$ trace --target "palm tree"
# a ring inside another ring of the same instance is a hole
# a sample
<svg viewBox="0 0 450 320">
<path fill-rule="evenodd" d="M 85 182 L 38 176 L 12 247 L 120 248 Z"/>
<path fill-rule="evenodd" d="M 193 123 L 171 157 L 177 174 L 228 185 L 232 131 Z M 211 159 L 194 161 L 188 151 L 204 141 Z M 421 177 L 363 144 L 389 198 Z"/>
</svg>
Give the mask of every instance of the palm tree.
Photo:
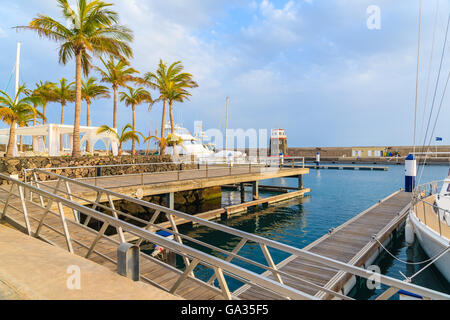
<svg viewBox="0 0 450 320">
<path fill-rule="evenodd" d="M 59 86 L 55 86 L 53 90 L 54 101 L 61 103 L 61 120 L 60 122 L 62 126 L 64 123 L 65 107 L 68 102 L 73 102 L 75 98 L 75 91 L 73 87 L 74 82 L 69 83 L 67 79 L 61 78 L 59 81 Z M 63 150 L 63 136 L 61 133 L 60 138 L 60 150 Z"/>
<path fill-rule="evenodd" d="M 112 56 L 107 62 L 101 58 L 100 59 L 104 67 L 104 71 L 100 68 L 96 67 L 94 68 L 101 74 L 101 82 L 109 83 L 112 86 L 114 98 L 113 113 L 113 128 L 117 128 L 117 94 L 119 87 L 126 87 L 128 82 L 132 82 L 139 83 L 143 80 L 133 75 L 140 73 L 138 71 L 130 67 L 128 62 L 122 59 L 121 59 L 116 62 Z"/>
<path fill-rule="evenodd" d="M 20 99 L 20 95 L 25 93 L 26 90 L 24 85 L 21 85 L 18 90 L 15 97 L 11 98 L 8 94 L 0 90 L 0 119 L 10 125 L 10 131 L 8 144 L 7 148 L 6 157 L 12 157 L 16 138 L 16 126 L 30 120 L 33 115 L 38 113 L 34 105 L 39 103 L 40 98 L 35 96 L 27 96 Z"/>
<path fill-rule="evenodd" d="M 151 104 L 153 103 L 153 101 L 150 93 L 142 88 L 134 89 L 132 87 L 128 87 L 128 92 L 119 92 L 121 102 L 125 102 L 125 105 L 132 108 L 132 130 L 136 132 L 136 123 L 135 110 L 136 106 L 147 102 Z M 136 150 L 135 147 L 135 142 L 133 139 L 132 144 L 132 155 L 135 155 Z"/>
<path fill-rule="evenodd" d="M 166 138 L 164 137 L 153 136 L 149 136 L 144 139 L 144 143 L 151 141 L 153 139 L 157 141 L 160 147 L 161 148 L 165 148 L 168 146 L 172 146 L 175 148 L 179 144 L 183 142 L 182 138 L 173 134 L 169 134 Z"/>
<path fill-rule="evenodd" d="M 186 89 L 191 88 L 198 87 L 197 83 L 192 80 L 192 74 L 182 72 L 184 68 L 180 61 L 174 62 L 167 69 L 167 64 L 160 60 L 156 73 L 149 72 L 144 75 L 144 79 L 149 86 L 159 90 L 160 94 L 159 100 L 163 100 L 163 106 L 161 126 L 160 139 L 164 138 L 166 116 L 167 102 L 169 102 L 171 130 L 171 133 L 174 134 L 174 128 L 173 105 L 174 101 L 183 101 L 190 95 Z M 165 146 L 161 147 L 161 154 L 164 154 Z"/>
<path fill-rule="evenodd" d="M 166 145 L 162 145 L 161 142 L 163 141 L 165 132 L 165 127 L 167 103 L 168 98 L 166 94 L 167 92 L 166 87 L 167 89 L 167 65 L 160 59 L 159 63 L 158 68 L 155 73 L 151 72 L 147 72 L 144 76 L 144 80 L 147 85 L 155 89 L 159 90 L 160 96 L 158 99 L 163 101 L 163 105 L 161 125 L 160 140 L 159 138 L 160 146 L 160 152 L 162 156 L 165 152 Z"/>
<path fill-rule="evenodd" d="M 110 126 L 104 125 L 100 126 L 97 132 L 99 134 L 104 133 L 113 134 L 116 138 L 119 143 L 118 151 L 118 155 L 121 156 L 122 154 L 122 148 L 123 144 L 131 140 L 132 141 L 137 141 L 139 144 L 139 135 L 143 135 L 141 133 L 132 130 L 132 127 L 129 123 L 122 128 L 120 135 L 112 128 L 108 127 Z M 126 130 L 131 130 L 129 131 Z"/>
<path fill-rule="evenodd" d="M 55 100 L 61 104 L 61 119 L 60 124 L 64 124 L 65 107 L 68 102 L 73 102 L 75 97 L 75 91 L 73 87 L 74 83 L 75 82 L 68 83 L 68 80 L 64 78 L 59 79 L 59 86 L 55 86 L 53 90 L 52 91 L 54 100 Z"/>
<path fill-rule="evenodd" d="M 169 109 L 171 128 L 171 132 L 173 136 L 174 132 L 174 127 L 173 104 L 176 100 L 178 102 L 182 102 L 186 99 L 189 100 L 188 97 L 192 95 L 186 90 L 188 89 L 198 87 L 198 84 L 192 80 L 193 76 L 189 73 L 181 72 L 184 68 L 180 60 L 172 64 L 169 68 L 167 72 L 168 84 L 167 82 L 166 93 L 167 99 L 169 103 Z"/>
<path fill-rule="evenodd" d="M 90 108 L 93 99 L 94 100 L 100 98 L 110 98 L 109 91 L 107 87 L 100 85 L 96 83 L 97 79 L 90 76 L 86 82 L 82 80 L 82 99 L 85 100 L 87 106 L 86 119 L 86 125 L 91 127 Z M 89 140 L 86 143 L 86 150 L 90 150 Z"/>
<path fill-rule="evenodd" d="M 45 82 L 40 81 L 40 82 L 35 84 L 36 86 L 32 93 L 32 96 L 36 96 L 40 98 L 38 103 L 42 106 L 43 124 L 47 123 L 46 114 L 46 109 L 48 102 L 53 102 L 57 101 L 57 99 L 55 95 L 55 91 L 57 88 L 56 84 L 52 82 L 46 81 Z M 37 108 L 37 105 L 33 106 Z"/>
<path fill-rule="evenodd" d="M 75 109 L 73 139 L 73 149 L 72 156 L 77 157 L 81 156 L 80 141 L 81 90 L 81 78 L 82 68 L 85 75 L 87 75 L 91 66 L 91 54 L 98 56 L 102 54 L 106 54 L 123 59 L 123 57 L 132 57 L 132 50 L 129 44 L 133 39 L 131 30 L 118 24 L 118 14 L 109 8 L 113 5 L 99 0 L 78 0 L 75 10 L 70 7 L 68 0 L 56 0 L 59 7 L 62 11 L 65 21 L 59 22 L 48 16 L 40 15 L 31 21 L 28 26 L 22 26 L 16 28 L 32 30 L 37 32 L 39 36 L 53 40 L 60 44 L 59 53 L 59 59 L 60 63 L 65 64 L 74 57 L 75 59 L 76 68 L 75 79 Z"/>
</svg>

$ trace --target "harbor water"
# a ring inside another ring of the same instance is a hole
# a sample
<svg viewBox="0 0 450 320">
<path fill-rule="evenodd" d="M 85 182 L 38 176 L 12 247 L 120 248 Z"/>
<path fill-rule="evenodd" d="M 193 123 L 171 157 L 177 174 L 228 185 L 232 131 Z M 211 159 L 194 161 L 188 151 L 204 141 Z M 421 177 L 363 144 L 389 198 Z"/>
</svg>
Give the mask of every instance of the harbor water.
<svg viewBox="0 0 450 320">
<path fill-rule="evenodd" d="M 303 248 L 328 232 L 330 228 L 335 228 L 404 186 L 404 167 L 400 165 L 390 165 L 388 171 L 318 170 L 312 169 L 309 175 L 304 175 L 304 186 L 312 190 L 310 196 L 277 204 L 264 209 L 259 209 L 219 222 L 234 228 L 284 243 L 299 248 Z M 383 252 L 374 263 L 380 268 L 383 274 L 403 280 L 401 273 L 409 277 L 425 265 L 406 265 Z M 387 247 L 399 260 L 414 262 L 424 261 L 428 258 L 417 242 L 409 248 L 405 242 L 403 232 Z M 433 265 L 415 278 L 413 283 L 450 294 L 450 285 Z M 191 236 L 200 240 L 208 238 L 213 240 L 217 246 L 231 251 L 237 244 L 239 240 L 219 232 L 215 233 L 200 227 L 194 227 L 186 231 Z M 444 179 L 448 172 L 448 166 L 426 166 L 419 184 Z M 368 290 L 365 282 L 361 280 L 351 292 L 351 296 L 357 299 L 370 299 L 379 294 L 381 290 Z M 264 264 L 264 256 L 257 245 L 247 244 L 240 252 L 243 256 L 251 258 Z M 222 205 L 240 204 L 240 193 L 236 191 L 223 191 Z M 260 184 L 297 187 L 297 179 L 284 178 L 264 181 Z M 270 251 L 276 264 L 288 257 L 282 252 Z M 211 275 L 210 271 L 200 267 L 196 269 L 196 276 L 207 279 Z M 235 291 L 241 284 L 237 282 L 231 282 L 230 289 Z M 242 262 L 235 263 L 251 269 L 253 267 Z M 262 198 L 274 193 L 260 192 Z M 250 201 L 251 193 L 249 189 L 246 195 Z M 254 272 L 262 272 L 254 267 Z M 397 294 L 392 299 L 399 299 Z"/>
</svg>

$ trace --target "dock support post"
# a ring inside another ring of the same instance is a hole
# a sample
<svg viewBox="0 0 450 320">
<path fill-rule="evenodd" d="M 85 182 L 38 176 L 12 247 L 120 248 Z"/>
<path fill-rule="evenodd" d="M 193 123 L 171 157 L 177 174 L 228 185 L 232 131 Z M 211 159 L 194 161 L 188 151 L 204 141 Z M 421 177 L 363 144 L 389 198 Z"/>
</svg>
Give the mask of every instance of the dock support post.
<svg viewBox="0 0 450 320">
<path fill-rule="evenodd" d="M 240 183 L 240 191 L 241 203 L 244 203 L 245 201 L 245 188 L 244 183 Z"/>
<path fill-rule="evenodd" d="M 258 200 L 259 198 L 259 181 L 256 181 L 252 182 L 252 190 L 253 198 L 254 200 Z"/>
<path fill-rule="evenodd" d="M 167 198 L 168 206 L 170 209 L 174 209 L 174 192 L 171 192 L 167 194 Z"/>
<path fill-rule="evenodd" d="M 301 190 L 303 189 L 303 175 L 299 175 L 298 178 L 298 189 Z"/>
</svg>

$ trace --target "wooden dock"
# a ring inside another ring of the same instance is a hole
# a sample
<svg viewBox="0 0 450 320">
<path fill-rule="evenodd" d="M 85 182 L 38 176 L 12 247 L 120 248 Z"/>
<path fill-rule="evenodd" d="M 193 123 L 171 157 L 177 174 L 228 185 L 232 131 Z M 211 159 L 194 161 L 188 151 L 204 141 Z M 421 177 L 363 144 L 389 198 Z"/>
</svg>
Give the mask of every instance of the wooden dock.
<svg viewBox="0 0 450 320">
<path fill-rule="evenodd" d="M 78 180 L 88 184 L 111 190 L 124 195 L 135 197 L 139 194 L 139 199 L 143 196 L 160 195 L 183 191 L 228 185 L 252 182 L 257 182 L 262 180 L 286 177 L 292 177 L 297 178 L 309 173 L 309 168 L 286 168 L 255 166 L 246 166 L 221 167 L 217 166 L 201 167 L 197 170 L 187 170 L 168 172 L 163 172 L 128 175 L 107 176 L 77 179 Z M 96 194 L 91 189 L 80 186 L 74 186 L 71 191 L 74 195 L 78 195 L 88 200 L 92 201 L 96 201 Z M 44 183 L 50 187 L 55 187 L 55 182 L 49 181 Z M 102 197 L 101 202 L 105 202 L 109 200 Z"/>
<path fill-rule="evenodd" d="M 388 171 L 388 167 L 382 166 L 361 166 L 347 165 L 327 164 L 322 164 L 318 165 L 312 164 L 305 164 L 304 168 L 315 169 L 319 169 L 340 170 L 350 170 L 371 171 Z"/>
<path fill-rule="evenodd" d="M 393 233 L 404 221 L 408 213 L 412 194 L 402 191 L 398 191 L 364 211 L 355 217 L 309 245 L 304 249 L 310 252 L 360 267 L 366 267 L 371 264 L 378 254 L 379 246 L 378 242 L 373 240 L 373 235 L 382 243 L 389 241 Z M 325 265 L 302 258 L 291 256 L 277 265 L 279 269 L 314 284 L 339 292 L 347 294 L 353 286 L 355 279 L 344 273 Z M 258 289 L 245 285 L 235 291 L 235 295 L 242 299 L 248 300 L 283 299 L 263 289 Z M 306 283 L 301 283 L 282 276 L 284 283 L 297 289 L 324 299 L 330 299 L 329 295 Z M 273 277 L 270 273 L 265 272 L 268 277 Z"/>
<path fill-rule="evenodd" d="M 238 204 L 232 205 L 217 209 L 201 213 L 196 214 L 195 216 L 202 219 L 207 220 L 219 219 L 220 218 L 229 217 L 246 212 L 248 208 L 253 208 L 261 205 L 266 206 L 270 204 L 276 203 L 302 197 L 307 193 L 311 191 L 310 189 L 302 189 L 278 195 Z M 174 221 L 176 225 L 183 225 L 191 222 L 189 220 L 176 218 Z M 158 225 L 164 228 L 170 228 L 170 222 L 165 222 Z"/>
</svg>

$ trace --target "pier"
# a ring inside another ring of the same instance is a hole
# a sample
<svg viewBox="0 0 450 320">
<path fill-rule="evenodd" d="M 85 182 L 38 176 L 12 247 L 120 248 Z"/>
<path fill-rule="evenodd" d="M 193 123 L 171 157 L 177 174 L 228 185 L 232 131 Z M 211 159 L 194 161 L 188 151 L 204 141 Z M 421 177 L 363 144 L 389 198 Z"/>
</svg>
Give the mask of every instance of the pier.
<svg viewBox="0 0 450 320">
<path fill-rule="evenodd" d="M 379 202 L 330 232 L 304 248 L 304 250 L 356 266 L 366 268 L 376 259 L 380 250 L 379 244 L 374 237 L 380 242 L 385 244 L 389 242 L 395 231 L 405 220 L 410 206 L 411 194 L 403 191 L 398 191 Z M 356 279 L 346 272 L 340 272 L 326 264 L 319 264 L 311 260 L 291 256 L 277 265 L 278 269 L 302 278 L 312 283 L 345 295 L 351 290 L 356 282 Z M 264 299 L 277 299 L 281 298 L 262 290 L 258 290 L 244 286 L 234 293 L 240 298 L 253 300 Z M 332 296 L 314 286 L 302 283 L 287 280 L 289 285 L 322 299 L 332 299 Z M 267 277 L 272 277 L 271 273 L 266 273 Z"/>
<path fill-rule="evenodd" d="M 181 298 L 197 300 L 220 299 L 323 299 L 329 296 L 338 299 L 352 299 L 341 292 L 338 285 L 332 285 L 333 280 L 343 284 L 347 277 L 368 279 L 373 275 L 372 271 L 363 268 L 365 261 L 374 255 L 370 235 L 378 233 L 381 241 L 392 233 L 388 231 L 401 221 L 411 196 L 403 192 L 396 193 L 322 239 L 313 248 L 299 249 L 265 238 L 162 206 L 151 203 L 75 179 L 47 172 L 54 180 L 52 186 L 35 181 L 33 185 L 0 174 L 0 178 L 9 182 L 0 187 L 0 219 L 26 234 L 73 254 L 94 262 L 116 273 L 121 262 L 118 248 L 127 243 L 135 248 L 136 262 L 140 264 L 136 279 Z M 189 236 L 185 230 L 179 229 L 175 220 L 184 220 L 208 230 L 234 237 L 236 246 L 227 250 L 217 247 L 212 239 L 199 240 Z M 380 298 L 385 298 L 401 289 L 432 299 L 450 299 L 450 296 L 386 276 L 380 275 L 378 280 L 389 288 Z M 145 217 L 135 217 L 114 208 L 113 197 L 142 206 L 153 213 Z M 95 193 L 97 199 L 110 199 L 107 203 L 91 201 L 92 207 L 88 207 L 75 202 L 73 194 L 69 190 L 84 189 L 88 194 Z M 265 262 L 251 260 L 240 252 L 247 245 L 256 246 L 264 256 Z M 272 255 L 274 249 L 292 257 L 279 264 L 275 264 Z M 82 215 L 100 223 L 99 230 L 90 228 L 78 219 Z M 238 281 L 240 289 L 230 290 L 230 279 Z M 158 224 L 158 217 L 165 217 L 169 227 Z M 358 245 L 367 249 L 364 258 L 356 259 L 362 252 Z M 309 277 L 328 278 L 319 284 Z M 306 266 L 302 273 L 291 263 Z M 162 248 L 165 254 L 160 257 L 154 246 Z M 203 277 L 198 277 L 195 272 L 201 268 Z M 173 236 L 171 240 L 158 231 Z M 254 267 L 243 267 L 238 261 Z M 114 230 L 115 234 L 106 233 L 108 229 Z M 181 259 L 172 259 L 163 257 L 175 256 Z M 349 241 L 354 243 L 346 246 Z M 99 286 L 105 285 L 98 281 Z M 36 169 L 36 175 L 41 171 Z"/>
<path fill-rule="evenodd" d="M 318 165 L 314 164 L 305 164 L 304 166 L 305 168 L 314 169 L 319 169 L 340 170 L 357 170 L 364 171 L 362 170 L 369 171 L 388 171 L 388 167 L 384 166 L 370 166 L 365 165 L 363 166 L 359 165 L 355 165 L 333 164 L 322 164 Z M 291 166 L 287 165 L 286 167 L 293 167 Z M 294 167 L 297 167 L 296 164 Z"/>
<path fill-rule="evenodd" d="M 309 169 L 301 167 L 295 168 L 285 168 L 273 167 L 262 165 L 246 164 L 244 165 L 230 165 L 226 166 L 214 165 L 199 165 L 197 169 L 191 170 L 180 170 L 165 172 L 154 172 L 134 174 L 99 176 L 74 179 L 86 184 L 114 191 L 123 195 L 140 198 L 153 195 L 168 195 L 170 198 L 169 207 L 173 209 L 173 199 L 174 193 L 183 191 L 225 186 L 235 184 L 239 185 L 242 183 L 251 185 L 253 194 L 255 200 L 259 199 L 259 181 L 277 178 L 294 178 L 298 180 L 298 186 L 297 191 L 303 189 L 303 182 L 302 176 L 309 173 Z M 97 199 L 97 194 L 91 190 L 80 185 L 74 185 L 69 191 L 76 197 L 81 197 L 85 200 L 99 202 L 107 202 L 111 199 L 103 198 Z M 39 180 L 39 176 L 48 177 L 49 173 L 62 169 L 43 168 L 36 170 L 32 176 L 27 171 L 26 175 L 30 176 L 31 180 Z M 56 187 L 56 181 L 41 181 L 40 184 L 50 189 Z M 81 169 L 98 169 L 106 166 L 94 166 L 92 167 L 81 167 Z M 57 188 L 65 188 L 62 185 Z M 111 200 L 116 200 L 113 196 Z"/>
</svg>

